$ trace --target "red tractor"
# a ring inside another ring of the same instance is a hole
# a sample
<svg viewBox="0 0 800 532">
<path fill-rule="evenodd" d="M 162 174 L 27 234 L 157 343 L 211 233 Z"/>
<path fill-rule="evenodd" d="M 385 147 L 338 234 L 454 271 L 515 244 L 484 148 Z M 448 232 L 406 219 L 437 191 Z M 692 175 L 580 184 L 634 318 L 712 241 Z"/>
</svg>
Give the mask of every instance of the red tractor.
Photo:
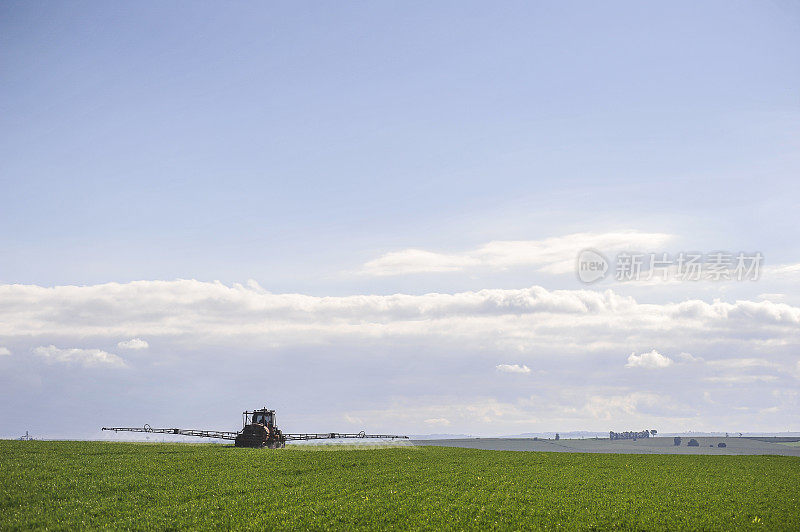
<svg viewBox="0 0 800 532">
<path fill-rule="evenodd" d="M 364 438 L 369 439 L 407 439 L 407 436 L 374 434 L 367 434 L 363 431 L 356 433 L 319 433 L 285 434 L 277 427 L 275 419 L 275 411 L 265 408 L 243 412 L 243 429 L 238 432 L 186 429 L 172 428 L 153 428 L 149 425 L 145 424 L 143 428 L 133 427 L 105 427 L 101 429 L 118 432 L 140 432 L 192 436 L 226 440 L 233 440 L 236 447 L 264 448 L 275 449 L 284 447 L 287 441 L 330 439 Z"/>
<path fill-rule="evenodd" d="M 276 424 L 275 411 L 264 408 L 264 409 L 243 412 L 243 428 L 237 435 L 235 439 L 235 447 L 245 447 L 266 448 L 273 449 L 285 447 L 286 438 Z"/>
</svg>

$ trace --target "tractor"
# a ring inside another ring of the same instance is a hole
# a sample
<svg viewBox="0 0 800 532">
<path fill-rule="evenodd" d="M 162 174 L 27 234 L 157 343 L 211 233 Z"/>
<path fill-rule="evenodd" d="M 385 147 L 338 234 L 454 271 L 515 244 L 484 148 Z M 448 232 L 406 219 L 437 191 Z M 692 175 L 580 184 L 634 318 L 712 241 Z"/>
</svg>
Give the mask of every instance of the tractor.
<svg viewBox="0 0 800 532">
<path fill-rule="evenodd" d="M 233 440 L 236 447 L 262 448 L 276 449 L 285 447 L 286 441 L 296 441 L 326 439 L 347 439 L 354 438 L 377 439 L 408 439 L 408 436 L 376 434 L 367 434 L 363 431 L 356 433 L 309 433 L 285 434 L 277 427 L 275 411 L 266 408 L 243 412 L 243 428 L 239 432 L 169 428 L 153 428 L 147 424 L 142 427 L 103 427 L 102 431 L 127 432 L 140 432 L 189 436 L 228 440 Z"/>
<path fill-rule="evenodd" d="M 285 447 L 286 438 L 276 424 L 275 411 L 264 408 L 257 410 L 243 412 L 243 428 L 237 435 L 234 441 L 236 447 L 250 447 L 275 449 Z"/>
</svg>

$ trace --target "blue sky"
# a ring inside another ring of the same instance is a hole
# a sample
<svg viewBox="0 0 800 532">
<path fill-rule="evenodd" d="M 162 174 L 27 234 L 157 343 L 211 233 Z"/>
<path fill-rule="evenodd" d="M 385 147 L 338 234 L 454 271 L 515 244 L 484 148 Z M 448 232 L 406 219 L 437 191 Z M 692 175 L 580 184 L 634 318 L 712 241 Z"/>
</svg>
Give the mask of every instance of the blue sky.
<svg viewBox="0 0 800 532">
<path fill-rule="evenodd" d="M 64 405 L 86 412 L 57 431 L 83 436 L 102 423 L 90 406 L 109 393 L 92 372 L 113 371 L 106 379 L 140 405 L 128 415 L 143 422 L 160 415 L 181 421 L 177 396 L 196 404 L 199 392 L 165 392 L 161 383 L 213 374 L 208 386 L 232 386 L 238 365 L 278 373 L 283 379 L 275 396 L 246 400 L 281 404 L 307 430 L 343 414 L 372 427 L 397 409 L 419 413 L 397 422 L 398 430 L 504 433 L 533 429 L 605 429 L 616 417 L 642 423 L 656 416 L 666 429 L 744 427 L 760 410 L 763 430 L 785 430 L 784 420 L 797 420 L 798 274 L 800 134 L 800 10 L 795 2 L 679 2 L 655 6 L 637 2 L 467 3 L 312 3 L 303 5 L 186 3 L 119 5 L 98 3 L 5 2 L 0 8 L 0 242 L 0 288 L 6 290 L 0 371 L 10 403 L 1 413 L 10 434 L 29 427 L 16 417 L 54 400 L 35 388 L 60 390 Z M 712 312 L 748 314 L 748 324 L 693 324 L 708 334 L 686 338 L 684 317 L 650 337 L 614 328 L 626 315 L 616 303 L 575 330 L 562 323 L 528 337 L 532 324 L 486 323 L 486 346 L 441 319 L 483 320 L 447 303 L 449 318 L 431 317 L 420 309 L 377 315 L 347 297 L 524 291 L 535 285 L 551 291 L 611 291 L 645 305 L 749 301 L 757 307 Z M 605 282 L 588 288 L 549 258 L 530 258 L 533 252 L 575 257 L 574 242 L 623 247 L 618 234 L 630 234 L 642 251 L 761 251 L 771 271 L 756 283 L 695 283 L 658 286 Z M 735 382 L 746 413 L 732 418 L 708 399 L 706 409 L 689 406 L 679 413 L 646 411 L 672 392 L 642 383 L 628 357 L 654 351 L 672 362 L 650 357 L 650 374 L 679 386 L 686 354 L 745 374 L 711 374 L 692 391 L 736 395 Z M 309 310 L 308 299 L 287 304 L 299 318 L 263 317 L 264 293 L 340 297 L 338 311 Z M 556 418 L 534 407 L 543 379 L 567 388 L 585 381 L 587 388 L 547 407 Z M 603 320 L 616 336 L 585 350 L 555 347 L 593 341 L 582 333 Z M 369 379 L 377 388 L 329 401 L 329 378 L 355 385 Z M 249 405 L 236 397 L 208 398 L 202 399 L 219 407 L 218 423 Z M 538 242 L 564 238 L 516 258 L 507 241 Z M 124 306 L 141 304 L 157 298 L 154 321 L 128 314 Z M 369 263 L 389 258 L 401 263 L 394 272 L 370 273 Z M 478 249 L 499 241 L 504 259 L 486 259 Z M 253 279 L 258 286 L 242 300 L 230 286 Z M 148 348 L 127 350 L 117 344 L 142 337 Z M 470 424 L 470 408 L 479 409 L 490 426 Z M 421 249 L 432 263 L 407 269 Z M 496 370 L 502 364 L 528 367 L 530 374 Z M 204 318 L 182 302 L 197 296 Z M 85 318 L 80 324 L 62 318 L 72 311 Z M 466 264 L 440 271 L 441 260 Z M 349 330 L 367 324 L 391 329 Z"/>
</svg>

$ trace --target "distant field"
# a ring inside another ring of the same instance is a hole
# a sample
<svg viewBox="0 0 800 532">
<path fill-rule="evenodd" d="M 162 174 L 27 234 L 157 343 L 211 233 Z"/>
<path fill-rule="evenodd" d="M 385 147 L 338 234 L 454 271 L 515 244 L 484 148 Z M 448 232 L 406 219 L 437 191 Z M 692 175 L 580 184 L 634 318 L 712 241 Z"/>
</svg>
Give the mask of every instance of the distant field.
<svg viewBox="0 0 800 532">
<path fill-rule="evenodd" d="M 414 441 L 419 445 L 430 445 L 485 450 L 595 453 L 632 454 L 684 454 L 695 455 L 699 454 L 720 455 L 779 455 L 800 457 L 800 446 L 785 444 L 797 438 L 742 438 L 698 437 L 694 438 L 700 443 L 698 447 L 688 447 L 689 437 L 683 437 L 680 446 L 675 446 L 673 437 L 656 437 L 634 440 L 584 439 L 563 439 L 559 440 L 522 438 L 470 438 Z M 725 443 L 725 448 L 718 447 L 719 443 Z"/>
<path fill-rule="evenodd" d="M 713 529 L 800 529 L 800 458 L 780 456 L 635 455 L 490 451 L 434 447 L 405 447 L 368 450 L 316 450 L 296 448 L 269 451 L 200 444 L 153 444 L 78 442 L 0 442 L 0 529 L 158 528 L 339 529 L 427 528 L 432 529 L 534 528 Z"/>
</svg>

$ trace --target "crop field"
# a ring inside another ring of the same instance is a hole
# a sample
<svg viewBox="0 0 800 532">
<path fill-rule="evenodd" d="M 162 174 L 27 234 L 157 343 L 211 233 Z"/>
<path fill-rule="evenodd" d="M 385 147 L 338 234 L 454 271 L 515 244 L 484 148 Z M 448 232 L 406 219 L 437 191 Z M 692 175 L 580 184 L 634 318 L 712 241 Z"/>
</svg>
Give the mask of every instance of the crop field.
<svg viewBox="0 0 800 532">
<path fill-rule="evenodd" d="M 781 438 L 741 438 L 697 437 L 698 447 L 688 447 L 689 437 L 684 437 L 680 445 L 675 447 L 672 437 L 657 437 L 634 440 L 585 439 L 563 439 L 559 440 L 522 438 L 472 438 L 425 440 L 417 440 L 416 444 L 487 450 L 504 450 L 550 452 L 566 452 L 630 454 L 686 454 L 695 455 L 699 454 L 722 455 L 780 455 L 800 457 L 800 448 L 797 439 Z M 719 448 L 718 443 L 725 443 L 725 448 Z"/>
<path fill-rule="evenodd" d="M 161 444 L 78 442 L 1 441 L 0 446 L 0 530 L 37 528 L 60 529 L 108 528 L 143 529 L 344 529 L 557 529 L 800 529 L 800 457 L 778 456 L 641 455 L 494 451 L 437 447 L 403 447 L 370 449 L 328 448 L 324 450 L 298 447 L 272 451 L 207 444 Z"/>
</svg>

